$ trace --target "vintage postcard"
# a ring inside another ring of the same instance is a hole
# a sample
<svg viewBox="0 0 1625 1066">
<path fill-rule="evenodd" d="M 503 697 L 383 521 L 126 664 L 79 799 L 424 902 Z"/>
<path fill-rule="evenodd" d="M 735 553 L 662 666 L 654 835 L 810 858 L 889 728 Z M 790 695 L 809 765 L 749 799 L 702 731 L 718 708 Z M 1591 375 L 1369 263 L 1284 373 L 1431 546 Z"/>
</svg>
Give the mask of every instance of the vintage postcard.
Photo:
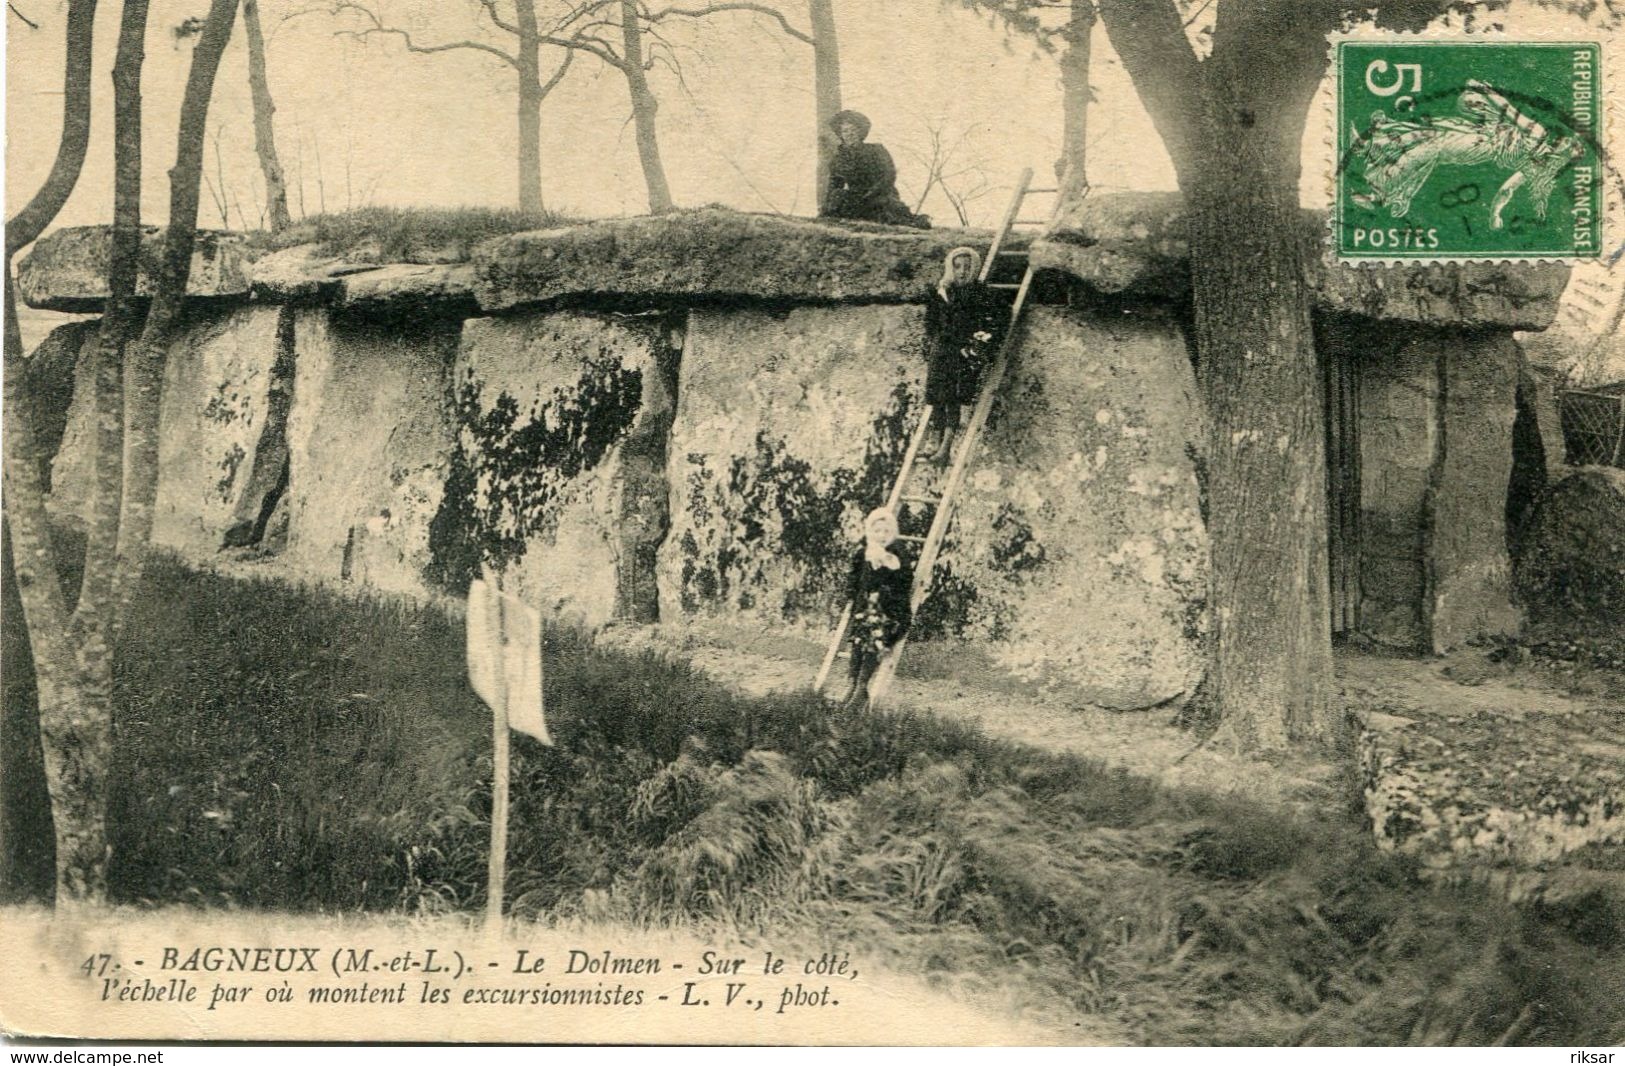
<svg viewBox="0 0 1625 1066">
<path fill-rule="evenodd" d="M 0 659 L 0 1032 L 9 1040 L 775 1045 L 1563 1045 L 1575 1063 L 1625 1039 L 1625 196 L 1618 108 L 1625 7 L 1586 0 L 1350 4 L 1239 0 L 9 0 L 6 16 L 5 547 Z"/>
</svg>

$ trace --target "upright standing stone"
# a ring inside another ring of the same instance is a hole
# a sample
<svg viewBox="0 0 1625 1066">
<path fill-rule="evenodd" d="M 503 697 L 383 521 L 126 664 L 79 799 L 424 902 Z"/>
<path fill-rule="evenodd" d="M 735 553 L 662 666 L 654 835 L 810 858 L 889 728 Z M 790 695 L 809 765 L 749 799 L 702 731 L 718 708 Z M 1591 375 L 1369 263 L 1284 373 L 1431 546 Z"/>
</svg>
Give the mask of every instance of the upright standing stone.
<svg viewBox="0 0 1625 1066">
<path fill-rule="evenodd" d="M 1361 560 L 1360 630 L 1383 644 L 1408 648 L 1422 646 L 1426 635 L 1422 606 L 1425 584 L 1424 510 L 1439 445 L 1437 431 L 1439 401 L 1437 347 L 1426 340 L 1414 340 L 1392 354 L 1374 353 L 1363 359 L 1360 382 Z"/>
<path fill-rule="evenodd" d="M 668 322 L 663 317 L 631 318 L 563 311 L 468 320 L 465 324 L 455 377 L 458 445 L 445 505 L 436 519 L 433 545 L 439 579 L 452 588 L 476 573 L 481 563 L 493 564 L 505 588 L 551 614 L 593 627 L 615 618 L 648 622 L 658 618 L 654 574 L 654 552 L 666 532 L 665 447 L 674 403 Z"/>
<path fill-rule="evenodd" d="M 295 326 L 296 367 L 293 402 L 287 432 L 289 456 L 289 525 L 284 561 L 294 572 L 324 581 L 351 580 L 388 592 L 422 593 L 428 557 L 428 526 L 440 503 L 453 436 L 449 421 L 449 375 L 458 335 L 457 320 L 420 320 L 408 331 L 359 315 L 316 309 L 301 312 Z"/>
<path fill-rule="evenodd" d="M 1432 473 L 1427 512 L 1428 580 L 1426 601 L 1432 650 L 1441 653 L 1477 639 L 1516 634 L 1522 619 L 1512 602 L 1505 510 L 1512 470 L 1515 399 L 1520 354 L 1516 342 L 1506 333 L 1451 331 L 1441 337 L 1442 398 L 1438 458 Z"/>
</svg>

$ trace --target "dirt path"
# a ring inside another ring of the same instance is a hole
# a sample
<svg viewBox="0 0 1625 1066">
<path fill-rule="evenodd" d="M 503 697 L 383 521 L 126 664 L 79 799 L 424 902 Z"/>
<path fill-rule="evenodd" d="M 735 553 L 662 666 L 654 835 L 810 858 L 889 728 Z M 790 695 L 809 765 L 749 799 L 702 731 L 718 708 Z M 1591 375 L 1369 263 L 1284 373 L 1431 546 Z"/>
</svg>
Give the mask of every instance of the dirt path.
<svg viewBox="0 0 1625 1066">
<path fill-rule="evenodd" d="M 950 679 L 898 678 L 893 687 L 891 706 L 975 724 L 993 736 L 1047 750 L 1075 754 L 1157 779 L 1167 785 L 1191 787 L 1271 805 L 1309 806 L 1324 810 L 1327 803 L 1340 802 L 1337 766 L 1327 760 L 1297 755 L 1289 762 L 1270 762 L 1201 743 L 1173 723 L 1174 710 L 1164 708 L 1135 712 L 1110 712 L 1072 700 L 1064 690 L 1017 689 L 973 666 Z M 620 646 L 655 649 L 687 659 L 715 679 L 753 695 L 809 686 L 818 666 L 816 646 L 697 628 L 664 626 L 606 631 L 605 638 Z"/>
</svg>

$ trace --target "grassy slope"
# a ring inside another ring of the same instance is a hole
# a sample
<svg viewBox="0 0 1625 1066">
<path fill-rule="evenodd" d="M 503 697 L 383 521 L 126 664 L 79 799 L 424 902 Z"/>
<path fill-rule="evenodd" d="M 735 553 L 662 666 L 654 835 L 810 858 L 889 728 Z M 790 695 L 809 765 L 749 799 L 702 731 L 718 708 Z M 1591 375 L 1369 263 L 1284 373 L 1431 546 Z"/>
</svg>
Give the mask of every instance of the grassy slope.
<svg viewBox="0 0 1625 1066">
<path fill-rule="evenodd" d="M 510 890 L 519 913 L 613 921 L 714 924 L 817 936 L 942 984 L 1001 990 L 1054 1018 L 1108 1017 L 1131 1040 L 1153 1043 L 1614 1043 L 1625 1036 L 1625 917 L 1600 898 L 1565 911 L 1519 910 L 1477 889 L 1428 890 L 1405 864 L 1378 854 L 1346 811 L 1313 822 L 1170 789 L 1087 762 L 1024 749 L 930 717 L 840 715 L 812 697 L 745 699 L 668 659 L 594 652 L 569 633 L 549 634 L 547 691 L 556 749 L 518 739 Z M 120 899 L 336 912 L 387 909 L 429 914 L 479 905 L 483 880 L 489 719 L 464 688 L 460 629 L 442 616 L 203 576 L 163 563 L 121 652 L 118 773 L 113 802 L 115 892 Z"/>
</svg>

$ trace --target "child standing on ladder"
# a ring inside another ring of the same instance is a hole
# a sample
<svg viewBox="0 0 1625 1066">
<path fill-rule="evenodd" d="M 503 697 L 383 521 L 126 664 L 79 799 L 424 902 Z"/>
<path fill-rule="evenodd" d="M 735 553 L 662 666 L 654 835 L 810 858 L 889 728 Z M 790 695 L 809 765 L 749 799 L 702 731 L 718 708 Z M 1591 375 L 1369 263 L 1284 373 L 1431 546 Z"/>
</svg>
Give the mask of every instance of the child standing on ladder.
<svg viewBox="0 0 1625 1066">
<path fill-rule="evenodd" d="M 855 553 L 847 587 L 852 612 L 849 630 L 851 688 L 842 702 L 843 708 L 860 708 L 868 702 L 868 685 L 886 652 L 908 631 L 912 620 L 911 599 L 912 570 L 896 552 L 900 544 L 897 517 L 887 506 L 872 511 L 864 521 L 865 545 Z"/>
<path fill-rule="evenodd" d="M 994 356 L 1009 319 L 1009 307 L 1004 305 L 979 278 L 981 256 L 971 247 L 957 247 L 947 254 L 941 279 L 927 298 L 925 329 L 928 366 L 924 401 L 933 407 L 927 440 L 930 457 L 940 463 L 948 460 L 959 428 L 962 408 L 976 401 L 983 374 Z"/>
</svg>

